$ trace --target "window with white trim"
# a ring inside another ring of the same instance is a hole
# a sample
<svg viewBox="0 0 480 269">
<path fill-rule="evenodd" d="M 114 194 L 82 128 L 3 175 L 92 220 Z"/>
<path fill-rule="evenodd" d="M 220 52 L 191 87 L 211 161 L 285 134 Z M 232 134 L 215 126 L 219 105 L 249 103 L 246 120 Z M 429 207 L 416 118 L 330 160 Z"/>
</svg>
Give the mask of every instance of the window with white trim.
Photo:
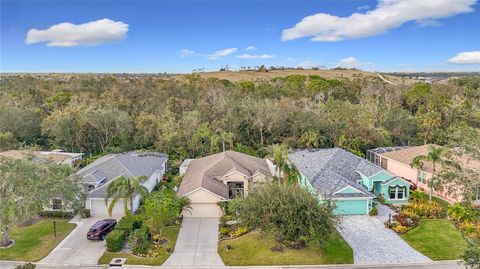
<svg viewBox="0 0 480 269">
<path fill-rule="evenodd" d="M 394 186 L 396 187 L 390 187 L 389 190 L 389 196 L 390 200 L 400 200 L 405 199 L 406 193 L 406 187 Z"/>
</svg>

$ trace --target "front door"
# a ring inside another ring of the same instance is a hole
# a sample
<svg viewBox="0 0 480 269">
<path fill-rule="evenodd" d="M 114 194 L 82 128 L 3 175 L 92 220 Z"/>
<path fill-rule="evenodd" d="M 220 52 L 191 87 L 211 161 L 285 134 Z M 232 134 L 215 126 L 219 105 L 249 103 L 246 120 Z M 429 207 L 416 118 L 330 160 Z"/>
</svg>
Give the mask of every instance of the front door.
<svg viewBox="0 0 480 269">
<path fill-rule="evenodd" d="M 244 195 L 244 183 L 242 182 L 228 182 L 229 198 L 229 199 L 233 199 L 237 197 L 243 197 Z"/>
</svg>

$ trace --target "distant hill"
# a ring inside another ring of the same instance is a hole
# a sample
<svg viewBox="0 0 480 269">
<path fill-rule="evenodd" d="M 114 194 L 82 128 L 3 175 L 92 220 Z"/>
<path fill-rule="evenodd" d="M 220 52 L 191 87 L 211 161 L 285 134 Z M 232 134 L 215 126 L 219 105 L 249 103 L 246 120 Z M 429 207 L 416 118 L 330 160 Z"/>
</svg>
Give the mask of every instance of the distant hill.
<svg viewBox="0 0 480 269">
<path fill-rule="evenodd" d="M 268 72 L 252 71 L 227 71 L 205 72 L 194 73 L 203 78 L 211 78 L 226 79 L 233 82 L 244 81 L 253 81 L 265 79 L 270 79 L 278 77 L 285 77 L 291 75 L 318 75 L 325 78 L 332 79 L 338 79 L 345 78 L 349 79 L 356 78 L 364 78 L 381 79 L 377 73 L 358 70 L 295 70 L 291 69 L 287 70 L 269 70 Z M 395 84 L 410 83 L 416 82 L 416 80 L 401 77 L 388 74 L 382 74 L 384 79 Z M 186 75 L 175 75 L 174 78 L 181 78 Z"/>
</svg>

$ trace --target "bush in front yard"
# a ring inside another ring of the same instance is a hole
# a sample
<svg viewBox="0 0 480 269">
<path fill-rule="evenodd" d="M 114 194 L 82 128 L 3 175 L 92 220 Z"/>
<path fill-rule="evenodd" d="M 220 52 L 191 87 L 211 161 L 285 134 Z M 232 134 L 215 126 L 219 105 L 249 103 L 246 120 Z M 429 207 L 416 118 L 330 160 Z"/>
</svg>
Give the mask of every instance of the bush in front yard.
<svg viewBox="0 0 480 269">
<path fill-rule="evenodd" d="M 419 216 L 425 218 L 433 219 L 442 218 L 446 215 L 444 210 L 437 202 L 433 201 L 419 202 L 421 201 L 413 201 L 404 206 L 404 210 L 409 210 L 413 212 Z"/>
<path fill-rule="evenodd" d="M 122 230 L 114 230 L 108 234 L 106 238 L 107 248 L 108 251 L 112 252 L 116 252 L 120 251 L 123 247 L 125 238 L 125 232 Z"/>
<path fill-rule="evenodd" d="M 308 190 L 303 188 L 296 184 L 284 184 L 276 182 L 268 182 L 255 187 L 249 195 L 244 198 L 234 199 L 231 203 L 232 209 L 237 213 L 238 219 L 243 227 L 259 228 L 263 231 L 278 234 L 282 241 L 290 246 L 306 246 L 306 243 L 324 243 L 329 237 L 334 230 L 335 218 L 333 211 L 333 206 L 330 202 L 320 203 L 317 198 Z"/>
<path fill-rule="evenodd" d="M 148 242 L 149 237 L 148 228 L 146 227 L 142 227 L 142 228 L 134 230 L 130 236 L 129 237 L 129 244 L 133 253 L 137 255 L 140 254 L 146 254 L 148 250 L 149 244 L 149 240 Z"/>
<path fill-rule="evenodd" d="M 125 236 L 129 236 L 132 231 L 141 227 L 142 225 L 142 221 L 141 216 L 137 215 L 126 215 L 119 221 L 115 227 L 115 230 L 121 230 L 125 232 Z"/>
<path fill-rule="evenodd" d="M 44 211 L 38 214 L 41 215 L 39 216 L 50 218 L 70 218 L 74 216 L 74 214 L 73 212 L 61 211 Z"/>
</svg>

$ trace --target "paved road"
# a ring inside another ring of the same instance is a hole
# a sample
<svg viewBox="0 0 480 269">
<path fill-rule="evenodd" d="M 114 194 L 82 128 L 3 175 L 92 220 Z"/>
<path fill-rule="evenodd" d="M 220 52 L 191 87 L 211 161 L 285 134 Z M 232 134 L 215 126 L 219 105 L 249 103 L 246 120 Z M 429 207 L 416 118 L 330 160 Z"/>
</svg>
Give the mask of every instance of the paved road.
<svg viewBox="0 0 480 269">
<path fill-rule="evenodd" d="M 384 265 L 331 265 L 309 266 L 256 266 L 231 267 L 229 266 L 155 266 L 131 266 L 125 265 L 120 268 L 137 269 L 164 269 L 197 268 L 228 269 L 241 269 L 239 268 L 248 269 L 294 269 L 292 268 L 311 269 L 315 268 L 322 269 L 378 269 L 382 268 L 401 269 L 465 269 L 465 267 L 458 264 L 454 261 L 449 261 L 447 262 L 435 262 L 424 264 L 414 264 L 390 265 L 392 264 Z M 106 266 L 87 266 L 55 265 L 47 265 L 39 264 L 36 269 L 92 269 L 109 268 Z M 4 262 L 0 261 L 0 269 L 14 269 L 17 263 Z"/>
<path fill-rule="evenodd" d="M 104 218 L 93 217 L 88 219 L 84 219 L 80 222 L 77 223 L 77 227 L 46 257 L 40 262 L 45 263 L 50 263 L 69 264 L 76 265 L 80 264 L 89 265 L 98 265 L 98 260 L 104 251 L 106 247 L 105 241 L 91 241 L 86 239 L 86 235 L 89 228 L 97 221 Z"/>
<path fill-rule="evenodd" d="M 183 220 L 174 251 L 164 264 L 167 266 L 219 266 L 223 266 L 223 262 L 217 252 L 218 242 L 218 228 L 219 222 L 218 218 L 204 218 L 186 217 Z"/>
<path fill-rule="evenodd" d="M 431 260 L 411 247 L 393 231 L 384 227 L 384 224 L 376 218 L 367 216 L 346 216 L 342 218 L 339 232 L 352 248 L 354 253 L 354 264 L 390 264 L 413 263 L 418 263 L 429 262 Z"/>
</svg>

